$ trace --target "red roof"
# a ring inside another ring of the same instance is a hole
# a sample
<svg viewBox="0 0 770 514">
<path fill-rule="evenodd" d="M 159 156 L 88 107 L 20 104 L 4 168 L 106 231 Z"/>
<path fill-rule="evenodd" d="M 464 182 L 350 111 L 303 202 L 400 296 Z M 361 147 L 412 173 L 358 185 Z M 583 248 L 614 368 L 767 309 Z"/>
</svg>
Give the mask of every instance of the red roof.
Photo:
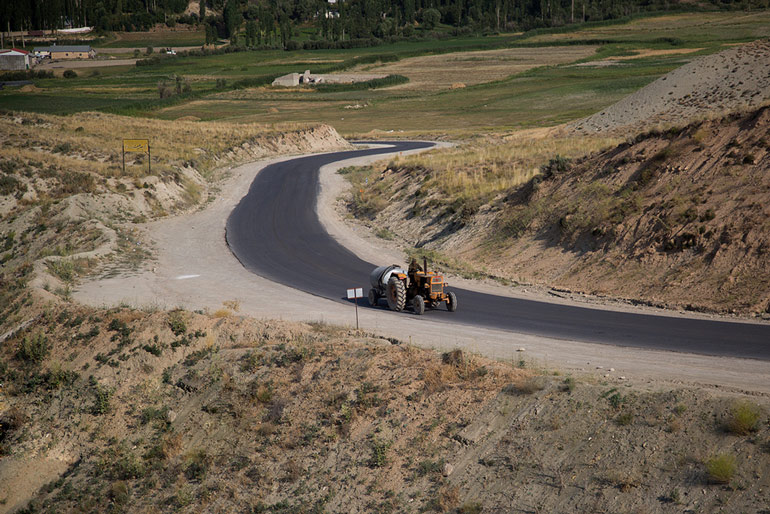
<svg viewBox="0 0 770 514">
<path fill-rule="evenodd" d="M 0 53 L 5 53 L 14 51 L 17 52 L 21 53 L 25 55 L 29 54 L 29 52 L 24 50 L 15 48 L 10 48 L 12 49 L 0 49 Z"/>
</svg>

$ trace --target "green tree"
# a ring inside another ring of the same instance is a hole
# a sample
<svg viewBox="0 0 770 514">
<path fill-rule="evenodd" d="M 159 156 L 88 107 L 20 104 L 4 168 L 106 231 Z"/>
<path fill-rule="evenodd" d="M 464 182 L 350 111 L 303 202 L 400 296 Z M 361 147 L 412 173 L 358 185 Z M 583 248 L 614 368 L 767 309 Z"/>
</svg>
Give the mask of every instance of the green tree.
<svg viewBox="0 0 770 514">
<path fill-rule="evenodd" d="M 246 46 L 256 46 L 257 42 L 257 25 L 255 21 L 249 20 L 246 24 Z"/>
<path fill-rule="evenodd" d="M 422 23 L 425 28 L 430 29 L 434 28 L 440 22 L 441 18 L 441 14 L 436 8 L 430 8 L 423 11 L 422 16 Z"/>
<path fill-rule="evenodd" d="M 206 15 L 206 0 L 200 0 L 199 5 L 199 18 L 202 22 L 203 21 Z"/>
<path fill-rule="evenodd" d="M 228 0 L 225 6 L 223 14 L 227 37 L 231 38 L 236 35 L 243 20 L 243 17 L 239 9 L 239 2 L 236 0 Z"/>
</svg>

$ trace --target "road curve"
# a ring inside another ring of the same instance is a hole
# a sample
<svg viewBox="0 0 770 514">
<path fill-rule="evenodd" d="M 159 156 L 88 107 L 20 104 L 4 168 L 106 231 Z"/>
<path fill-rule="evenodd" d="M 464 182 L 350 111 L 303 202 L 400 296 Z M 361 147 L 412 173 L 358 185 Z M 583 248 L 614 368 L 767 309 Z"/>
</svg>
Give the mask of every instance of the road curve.
<svg viewBox="0 0 770 514">
<path fill-rule="evenodd" d="M 367 263 L 342 246 L 325 231 L 316 214 L 316 203 L 320 187 L 318 175 L 320 167 L 340 160 L 431 147 L 432 143 L 414 142 L 393 142 L 391 147 L 321 154 L 275 163 L 261 170 L 252 184 L 249 191 L 232 212 L 227 222 L 226 239 L 233 253 L 247 269 L 266 278 L 318 296 L 342 302 L 346 288 L 357 285 L 368 290 L 368 275 L 375 266 L 389 263 Z M 442 309 L 426 311 L 425 316 L 431 319 L 562 339 L 710 355 L 770 360 L 770 325 L 623 312 L 505 297 L 454 288 L 458 298 L 458 310 L 452 314 Z M 396 314 L 383 311 L 383 315 L 411 316 L 411 312 Z"/>
</svg>

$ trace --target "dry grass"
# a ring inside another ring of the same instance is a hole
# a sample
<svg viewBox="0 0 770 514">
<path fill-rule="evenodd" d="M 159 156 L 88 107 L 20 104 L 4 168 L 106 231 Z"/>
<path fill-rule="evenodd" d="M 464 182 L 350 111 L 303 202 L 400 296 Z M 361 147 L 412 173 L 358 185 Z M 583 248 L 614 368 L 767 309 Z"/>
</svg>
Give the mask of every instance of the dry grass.
<svg viewBox="0 0 770 514">
<path fill-rule="evenodd" d="M 757 431 L 762 414 L 761 408 L 756 403 L 743 400 L 737 402 L 732 406 L 726 427 L 727 431 L 736 435 L 747 435 L 753 432 Z"/>
<path fill-rule="evenodd" d="M 711 483 L 720 484 L 729 484 L 735 475 L 737 467 L 737 464 L 735 456 L 728 454 L 719 454 L 709 459 L 706 463 L 706 470 L 708 474 L 708 478 Z"/>
<path fill-rule="evenodd" d="M 27 163 L 34 162 L 36 168 L 53 168 L 59 170 L 75 170 L 92 173 L 104 178 L 127 176 L 137 178 L 148 175 L 146 157 L 135 153 L 126 154 L 126 170 L 122 169 L 122 138 L 149 138 L 153 159 L 152 174 L 160 176 L 182 166 L 192 166 L 205 175 L 228 161 L 228 151 L 250 142 L 257 143 L 264 138 L 287 132 L 300 130 L 307 127 L 296 124 L 270 126 L 254 124 L 232 124 L 217 122 L 169 121 L 135 118 L 98 113 L 82 113 L 77 116 L 62 117 L 49 115 L 12 113 L 0 117 L 0 134 L 4 137 L 2 158 Z"/>
<path fill-rule="evenodd" d="M 377 66 L 363 66 L 358 71 L 405 75 L 411 80 L 407 83 L 393 88 L 424 91 L 448 89 L 452 89 L 454 84 L 475 85 L 505 78 L 516 73 L 520 73 L 535 67 L 568 63 L 590 56 L 595 52 L 597 47 L 574 45 L 562 48 L 557 53 L 551 48 L 517 48 L 432 55 L 404 59 L 400 61 Z"/>
<path fill-rule="evenodd" d="M 538 173 L 541 166 L 557 155 L 568 158 L 583 156 L 617 144 L 619 140 L 615 138 L 587 137 L 561 137 L 551 130 L 529 130 L 515 133 L 499 138 L 487 137 L 449 149 L 436 150 L 417 155 L 400 157 L 393 161 L 393 165 L 398 166 L 427 168 L 432 171 L 432 179 L 428 187 L 437 189 L 449 197 L 486 201 L 501 193 L 525 183 Z"/>
</svg>

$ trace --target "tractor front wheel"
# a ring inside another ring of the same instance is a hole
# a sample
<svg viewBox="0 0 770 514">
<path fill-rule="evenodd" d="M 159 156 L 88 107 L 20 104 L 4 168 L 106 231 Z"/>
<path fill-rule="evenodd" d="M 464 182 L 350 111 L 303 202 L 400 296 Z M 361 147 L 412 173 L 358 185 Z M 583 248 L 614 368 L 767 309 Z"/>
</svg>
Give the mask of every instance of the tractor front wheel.
<svg viewBox="0 0 770 514">
<path fill-rule="evenodd" d="M 370 289 L 368 295 L 368 299 L 370 306 L 375 307 L 377 306 L 379 298 L 379 294 L 374 288 Z"/>
<path fill-rule="evenodd" d="M 396 277 L 391 277 L 388 282 L 387 289 L 387 300 L 390 309 L 394 311 L 399 312 L 404 309 L 406 302 L 406 291 L 404 282 Z"/>
<path fill-rule="evenodd" d="M 450 312 L 455 312 L 457 308 L 457 298 L 454 292 L 449 292 L 448 297 L 446 301 L 447 309 Z"/>
<path fill-rule="evenodd" d="M 417 295 L 412 299 L 412 304 L 414 312 L 418 315 L 422 315 L 425 310 L 425 302 L 422 296 Z"/>
</svg>

